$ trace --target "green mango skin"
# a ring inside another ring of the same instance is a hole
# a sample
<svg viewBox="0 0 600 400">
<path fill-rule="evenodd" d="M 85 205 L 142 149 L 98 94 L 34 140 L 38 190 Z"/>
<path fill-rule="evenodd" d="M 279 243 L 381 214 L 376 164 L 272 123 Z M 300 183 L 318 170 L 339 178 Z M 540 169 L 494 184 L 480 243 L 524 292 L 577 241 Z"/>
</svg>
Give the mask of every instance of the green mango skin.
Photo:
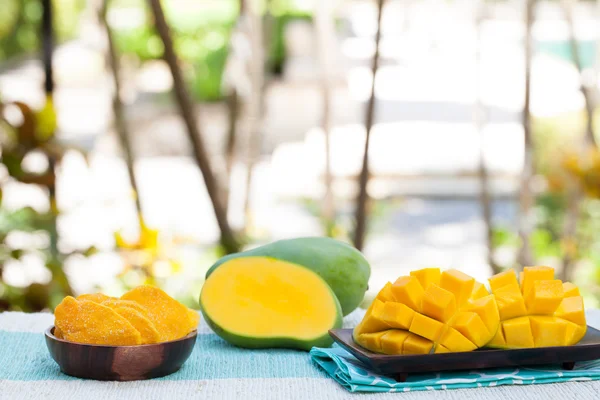
<svg viewBox="0 0 600 400">
<path fill-rule="evenodd" d="M 217 335 L 231 344 L 239 347 L 252 349 L 273 348 L 287 348 L 308 351 L 314 347 L 329 347 L 333 344 L 333 340 L 326 330 L 322 336 L 311 339 L 303 339 L 291 337 L 261 337 L 247 336 L 230 332 L 225 328 L 215 323 L 211 318 L 209 310 L 206 309 L 202 300 L 202 292 L 200 295 L 200 306 L 203 317 L 207 324 Z M 336 317 L 334 323 L 329 329 L 334 329 L 341 328 L 343 323 L 341 306 L 331 287 L 321 278 L 321 282 L 328 289 L 328 293 L 335 304 L 336 312 Z M 307 268 L 298 264 L 299 268 Z"/>
<path fill-rule="evenodd" d="M 343 315 L 347 315 L 358 307 L 362 301 L 366 292 L 370 275 L 370 265 L 361 253 L 352 246 L 334 239 L 323 237 L 304 237 L 277 241 L 254 249 L 226 256 L 217 261 L 206 273 L 206 280 L 214 270 L 224 263 L 232 259 L 243 257 L 258 256 L 270 257 L 304 266 L 321 276 L 329 285 L 340 302 Z"/>
</svg>

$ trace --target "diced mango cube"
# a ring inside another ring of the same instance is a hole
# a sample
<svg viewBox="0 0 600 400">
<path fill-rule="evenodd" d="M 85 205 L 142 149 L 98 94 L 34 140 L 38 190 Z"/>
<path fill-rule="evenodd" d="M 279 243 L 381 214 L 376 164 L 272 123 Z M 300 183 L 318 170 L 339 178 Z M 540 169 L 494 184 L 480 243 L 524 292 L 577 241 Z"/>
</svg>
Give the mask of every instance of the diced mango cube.
<svg viewBox="0 0 600 400">
<path fill-rule="evenodd" d="M 512 268 L 502 272 L 495 275 L 488 279 L 492 293 L 501 288 L 510 284 L 514 284 L 518 285 L 517 277 L 515 272 Z"/>
<path fill-rule="evenodd" d="M 392 291 L 396 301 L 404 304 L 416 311 L 420 311 L 421 302 L 424 294 L 424 291 L 417 278 L 410 276 L 404 276 L 397 279 L 395 283 L 392 286 Z"/>
<path fill-rule="evenodd" d="M 522 348 L 529 348 L 534 347 L 534 342 L 529 317 L 521 317 L 512 319 L 502 322 L 502 328 L 507 345 L 511 347 Z"/>
<path fill-rule="evenodd" d="M 519 274 L 519 285 L 521 286 L 523 283 L 524 274 L 523 271 L 520 271 Z"/>
<path fill-rule="evenodd" d="M 526 315 L 527 311 L 524 299 L 518 287 L 517 286 L 516 291 L 511 283 L 495 291 L 494 293 L 500 317 L 502 321 Z"/>
<path fill-rule="evenodd" d="M 386 323 L 389 327 L 394 328 L 408 330 L 412 322 L 415 311 L 410 308 L 404 304 L 400 303 L 390 302 L 386 302 L 384 305 L 381 317 L 382 321 Z"/>
<path fill-rule="evenodd" d="M 490 333 L 494 333 L 499 329 L 500 318 L 497 304 L 494 295 L 487 295 L 487 296 L 474 300 L 469 300 L 465 309 L 465 311 L 469 311 L 477 313 L 484 323 Z"/>
<path fill-rule="evenodd" d="M 496 332 L 494 336 L 486 346 L 492 348 L 505 348 L 506 346 L 506 341 L 504 336 L 503 329 L 500 327 Z"/>
<path fill-rule="evenodd" d="M 585 325 L 581 326 L 569 321 L 564 320 L 567 322 L 567 330 L 565 336 L 565 345 L 572 345 L 576 344 L 584 337 L 587 330 L 587 326 Z"/>
<path fill-rule="evenodd" d="M 435 283 L 431 283 L 425 292 L 422 301 L 421 309 L 423 314 L 442 322 L 446 322 L 456 313 L 456 303 L 454 295 L 450 292 L 440 287 Z"/>
<path fill-rule="evenodd" d="M 535 347 L 543 347 L 560 346 L 564 345 L 568 326 L 568 322 L 558 318 L 550 316 L 529 316 Z"/>
<path fill-rule="evenodd" d="M 491 338 L 491 336 L 484 323 L 477 313 L 471 312 L 465 312 L 467 311 L 458 313 L 452 322 L 452 327 L 455 329 L 478 347 L 484 346 Z"/>
<path fill-rule="evenodd" d="M 472 299 L 478 299 L 489 295 L 488 291 L 483 284 L 479 282 L 475 282 L 473 290 L 470 297 Z"/>
<path fill-rule="evenodd" d="M 574 284 L 570 282 L 563 282 L 563 287 L 564 297 L 571 297 L 580 296 L 580 293 L 578 287 Z"/>
<path fill-rule="evenodd" d="M 415 334 L 423 337 L 432 341 L 436 341 L 439 337 L 444 327 L 444 324 L 431 318 L 426 316 L 419 313 L 415 313 L 409 331 Z"/>
<path fill-rule="evenodd" d="M 441 273 L 439 268 L 426 268 L 410 272 L 410 276 L 417 278 L 424 290 L 427 290 L 430 284 L 434 284 L 439 285 Z"/>
<path fill-rule="evenodd" d="M 538 315 L 552 315 L 556 310 L 562 301 L 563 297 L 563 283 L 559 280 L 537 280 L 530 286 L 529 290 L 525 295 L 525 303 L 529 314 Z"/>
<path fill-rule="evenodd" d="M 381 340 L 384 335 L 389 331 L 380 331 L 382 332 L 366 333 L 361 334 L 357 337 L 359 338 L 358 343 L 363 347 L 371 351 L 378 353 L 382 351 L 382 347 Z"/>
<path fill-rule="evenodd" d="M 392 288 L 392 284 L 388 281 L 385 286 L 381 289 L 376 298 L 377 299 L 385 303 L 385 302 L 396 301 L 393 295 Z"/>
<path fill-rule="evenodd" d="M 364 317 L 360 324 L 355 328 L 355 334 L 369 333 L 376 332 L 384 330 L 388 330 L 390 327 L 382 319 L 383 312 L 384 308 L 384 303 L 376 298 L 366 312 Z"/>
<path fill-rule="evenodd" d="M 448 327 L 441 336 L 439 341 L 440 345 L 444 346 L 449 350 L 453 352 L 460 352 L 471 351 L 477 349 L 477 346 L 454 328 Z"/>
<path fill-rule="evenodd" d="M 435 354 L 450 353 L 451 351 L 442 345 L 441 344 L 437 344 L 434 352 Z"/>
<path fill-rule="evenodd" d="M 404 342 L 403 347 L 403 354 L 429 354 L 433 346 L 433 342 L 415 334 L 409 334 L 409 335 Z"/>
<path fill-rule="evenodd" d="M 397 354 L 403 354 L 403 345 L 408 336 L 410 335 L 409 332 L 402 330 L 388 330 L 381 338 L 381 350 L 384 354 L 388 354 L 392 355 Z"/>
<path fill-rule="evenodd" d="M 462 272 L 455 269 L 452 269 L 445 271 L 441 274 L 440 283 L 440 287 L 449 291 L 454 294 L 457 306 L 460 307 L 468 300 L 473 290 L 475 279 L 472 277 Z"/>
<path fill-rule="evenodd" d="M 542 266 L 535 267 L 524 267 L 523 272 L 523 281 L 521 285 L 521 288 L 523 295 L 527 295 L 532 286 L 533 286 L 534 282 L 542 280 L 554 280 L 554 269 L 550 267 Z"/>
<path fill-rule="evenodd" d="M 585 316 L 583 299 L 580 295 L 575 297 L 564 298 L 554 314 L 557 317 L 565 319 L 579 325 L 584 326 L 586 325 L 586 320 Z"/>
</svg>

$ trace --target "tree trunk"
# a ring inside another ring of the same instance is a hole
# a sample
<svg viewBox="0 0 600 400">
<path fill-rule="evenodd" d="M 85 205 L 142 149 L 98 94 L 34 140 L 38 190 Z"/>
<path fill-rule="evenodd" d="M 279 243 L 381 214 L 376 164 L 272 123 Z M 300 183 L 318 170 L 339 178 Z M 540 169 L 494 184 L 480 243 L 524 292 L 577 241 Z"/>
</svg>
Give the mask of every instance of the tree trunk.
<svg viewBox="0 0 600 400">
<path fill-rule="evenodd" d="M 120 96 L 121 90 L 121 81 L 120 70 L 117 51 L 112 33 L 106 21 L 106 15 L 108 7 L 108 0 L 102 0 L 102 3 L 98 10 L 98 20 L 104 30 L 106 35 L 108 48 L 107 55 L 108 63 L 112 76 L 114 84 L 114 92 L 112 100 L 112 104 L 115 128 L 117 134 L 123 151 L 130 182 L 132 188 L 134 193 L 136 210 L 139 218 L 143 217 L 140 197 L 134 167 L 134 157 L 131 143 L 129 130 L 127 124 L 123 103 Z"/>
<path fill-rule="evenodd" d="M 377 14 L 377 28 L 375 38 L 375 51 L 372 63 L 372 81 L 370 98 L 367 105 L 365 122 L 366 136 L 364 150 L 362 167 L 359 179 L 359 190 L 355 215 L 356 224 L 354 238 L 354 246 L 359 250 L 363 249 L 367 227 L 367 212 L 368 192 L 369 170 L 369 151 L 370 137 L 375 115 L 375 88 L 376 76 L 379 64 L 380 52 L 381 25 L 384 0 L 377 0 L 378 11 Z"/>
<path fill-rule="evenodd" d="M 227 178 L 229 184 L 224 186 L 224 199 L 223 199 L 226 212 L 227 212 L 229 199 L 230 185 L 231 176 L 235 159 L 235 154 L 238 137 L 238 132 L 239 100 L 239 96 L 237 91 L 234 87 L 227 97 L 228 121 L 228 129 L 225 146 L 226 180 Z"/>
<path fill-rule="evenodd" d="M 262 143 L 263 119 L 265 96 L 265 65 L 262 14 L 256 1 L 251 1 L 246 7 L 248 18 L 248 22 L 252 56 L 250 65 L 251 85 L 251 92 L 249 106 L 248 140 L 247 145 L 247 171 L 245 193 L 244 206 L 245 224 L 247 229 L 251 229 L 252 220 L 251 215 L 251 190 L 254 167 L 260 154 Z"/>
<path fill-rule="evenodd" d="M 577 40 L 575 29 L 575 24 L 573 20 L 573 7 L 575 3 L 573 0 L 562 0 L 563 13 L 569 29 L 569 38 L 571 54 L 575 65 L 580 75 L 581 82 L 580 85 L 580 90 L 585 99 L 586 119 L 585 141 L 589 145 L 598 146 L 595 137 L 594 121 L 595 99 L 595 88 L 589 86 L 581 79 L 583 70 L 583 66 Z"/>
<path fill-rule="evenodd" d="M 331 130 L 332 126 L 331 103 L 332 86 L 331 82 L 333 74 L 331 70 L 332 66 L 332 61 L 329 52 L 335 49 L 335 28 L 333 22 L 333 18 L 330 1 L 322 1 L 318 3 L 315 18 L 315 36 L 322 79 L 321 80 L 321 91 L 323 104 L 322 113 L 322 123 L 325 146 L 325 160 L 324 183 L 325 191 L 322 206 L 322 218 L 325 224 L 325 229 L 326 235 L 332 237 L 334 233 L 335 221 L 335 209 L 333 189 L 333 178 L 331 168 Z"/>
<path fill-rule="evenodd" d="M 480 185 L 480 202 L 485 229 L 486 244 L 487 250 L 487 261 L 494 275 L 503 270 L 496 263 L 494 259 L 493 236 L 492 211 L 491 196 L 489 190 L 488 173 L 485 160 L 484 146 L 485 140 L 484 129 L 487 119 L 487 109 L 483 103 L 482 98 L 482 66 L 481 62 L 482 36 L 482 26 L 485 19 L 487 10 L 485 0 L 481 0 L 477 10 L 476 31 L 477 33 L 475 55 L 476 73 L 476 93 L 474 115 L 474 119 L 475 127 L 479 137 L 480 143 L 480 156 L 478 170 Z"/>
<path fill-rule="evenodd" d="M 164 46 L 164 58 L 168 65 L 172 74 L 175 96 L 183 119 L 187 129 L 188 137 L 192 145 L 194 158 L 203 176 L 207 191 L 211 200 L 215 215 L 221 234 L 221 243 L 226 253 L 232 253 L 240 250 L 240 245 L 236 239 L 229 224 L 221 196 L 220 186 L 217 181 L 211 164 L 198 126 L 193 104 L 187 91 L 174 48 L 169 26 L 166 21 L 160 0 L 149 0 L 152 11 L 154 15 L 156 29 Z"/>
<path fill-rule="evenodd" d="M 524 165 L 521 178 L 519 202 L 520 209 L 519 216 L 519 234 L 521 241 L 521 246 L 518 257 L 519 268 L 530 265 L 533 261 L 530 244 L 530 235 L 533 229 L 533 216 L 534 197 L 531 187 L 531 183 L 534 172 L 530 110 L 531 74 L 532 52 L 532 27 L 534 19 L 534 11 L 536 0 L 526 0 L 524 45 L 525 49 L 525 98 L 522 116 L 522 120 L 524 135 Z"/>
</svg>

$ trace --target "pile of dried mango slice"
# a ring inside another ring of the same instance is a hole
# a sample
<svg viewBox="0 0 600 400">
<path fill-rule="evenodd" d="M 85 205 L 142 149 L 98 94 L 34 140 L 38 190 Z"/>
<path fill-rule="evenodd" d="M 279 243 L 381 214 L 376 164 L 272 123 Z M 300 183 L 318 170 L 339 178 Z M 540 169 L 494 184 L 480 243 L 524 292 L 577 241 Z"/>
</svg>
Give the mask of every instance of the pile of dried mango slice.
<svg viewBox="0 0 600 400">
<path fill-rule="evenodd" d="M 55 336 L 62 339 L 79 343 L 119 346 L 136 345 L 165 342 L 182 338 L 197 328 L 200 316 L 197 312 L 186 307 L 158 288 L 145 285 L 133 289 L 119 298 L 110 297 L 100 293 L 79 295 L 76 299 L 68 295 L 55 309 Z"/>
<path fill-rule="evenodd" d="M 586 333 L 586 323 L 583 301 L 576 286 L 571 283 L 554 279 L 554 270 L 549 267 L 525 267 L 518 282 L 516 273 L 511 269 L 489 279 L 492 295 L 484 285 L 473 278 L 457 270 L 440 271 L 437 267 L 418 270 L 397 279 L 394 284 L 388 282 L 375 299 L 362 320 L 353 331 L 354 340 L 363 347 L 374 352 L 386 354 L 421 354 L 472 351 L 482 347 L 507 348 L 522 348 L 569 345 L 576 344 Z"/>
</svg>

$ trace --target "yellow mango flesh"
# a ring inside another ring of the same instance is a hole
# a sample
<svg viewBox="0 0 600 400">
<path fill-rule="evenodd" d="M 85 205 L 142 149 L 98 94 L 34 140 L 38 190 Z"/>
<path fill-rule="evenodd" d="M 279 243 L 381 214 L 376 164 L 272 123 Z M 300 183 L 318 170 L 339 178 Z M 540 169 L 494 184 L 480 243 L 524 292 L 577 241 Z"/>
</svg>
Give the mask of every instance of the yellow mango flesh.
<svg viewBox="0 0 600 400">
<path fill-rule="evenodd" d="M 441 288 L 445 289 L 454 294 L 458 307 L 462 306 L 471 296 L 475 282 L 475 279 L 455 269 L 450 269 L 452 270 L 445 271 L 441 274 L 440 285 Z"/>
<path fill-rule="evenodd" d="M 435 349 L 434 353 L 437 354 L 446 353 L 450 353 L 451 351 L 447 348 L 442 345 L 440 345 L 438 344 Z"/>
<path fill-rule="evenodd" d="M 456 270 L 442 272 L 438 269 L 427 268 L 423 270 L 413 271 L 411 275 L 398 278 L 393 285 L 389 284 L 382 289 L 367 311 L 363 319 L 354 330 L 353 336 L 356 342 L 369 350 L 386 354 L 428 354 L 435 348 L 435 352 L 444 351 L 450 352 L 471 351 L 488 342 L 495 335 L 500 323 L 495 299 L 482 284 L 478 283 L 471 277 Z M 379 335 L 383 331 L 386 335 Z"/>
<path fill-rule="evenodd" d="M 410 308 L 416 311 L 420 311 L 421 303 L 424 293 L 423 289 L 417 278 L 410 276 L 405 276 L 397 279 L 395 283 L 392 286 L 392 291 L 397 302 L 403 303 Z"/>
<path fill-rule="evenodd" d="M 441 288 L 436 284 L 431 284 L 425 292 L 422 301 L 421 309 L 423 314 L 427 316 L 442 322 L 447 322 L 456 312 L 456 302 L 453 293 Z"/>
<path fill-rule="evenodd" d="M 500 320 L 506 320 L 526 315 L 527 311 L 524 298 L 523 297 L 518 286 L 514 286 L 512 283 L 494 291 L 494 293 L 498 307 Z"/>
<path fill-rule="evenodd" d="M 440 268 L 425 268 L 419 270 L 410 272 L 410 276 L 415 277 L 419 282 L 424 290 L 427 290 L 430 284 L 434 284 L 439 285 L 441 276 Z"/>
<path fill-rule="evenodd" d="M 479 315 L 473 312 L 464 311 L 459 313 L 453 321 L 452 326 L 455 329 L 478 347 L 482 347 L 490 340 L 491 336 L 485 325 Z"/>
<path fill-rule="evenodd" d="M 489 295 L 490 294 L 483 284 L 479 282 L 475 282 L 471 296 L 471 299 L 478 299 Z"/>
<path fill-rule="evenodd" d="M 535 315 L 552 315 L 556 310 L 562 301 L 564 296 L 563 285 L 560 280 L 541 280 L 533 282 L 525 296 L 525 301 L 528 313 Z"/>
<path fill-rule="evenodd" d="M 524 267 L 523 272 L 523 279 L 521 285 L 523 295 L 527 295 L 527 294 L 536 281 L 554 280 L 554 269 L 550 267 L 539 266 L 537 267 Z"/>
<path fill-rule="evenodd" d="M 550 316 L 529 316 L 530 324 L 535 347 L 547 347 L 568 345 L 567 340 L 568 321 L 558 318 Z"/>
<path fill-rule="evenodd" d="M 392 284 L 389 282 L 387 282 L 383 289 L 379 292 L 376 298 L 381 301 L 384 302 L 390 302 L 395 301 L 395 299 L 392 290 Z"/>
<path fill-rule="evenodd" d="M 515 271 L 512 269 L 510 269 L 495 275 L 488 280 L 492 292 L 496 292 L 499 289 L 506 286 L 516 284 L 518 288 L 519 284 Z"/>
<path fill-rule="evenodd" d="M 423 354 L 429 354 L 433 347 L 433 343 L 429 340 L 423 338 L 415 334 L 410 334 L 406 339 L 403 344 L 403 354 L 416 354 L 414 355 Z"/>
<path fill-rule="evenodd" d="M 409 331 L 415 334 L 430 340 L 432 341 L 436 341 L 444 328 L 444 324 L 431 318 L 426 316 L 419 313 L 415 313 L 414 317 L 410 326 Z"/>
<path fill-rule="evenodd" d="M 446 349 L 451 352 L 462 352 L 471 351 L 477 349 L 477 346 L 454 328 L 448 328 L 442 335 L 439 341 L 439 345 L 437 346 L 442 346 Z"/>
<path fill-rule="evenodd" d="M 570 282 L 563 282 L 563 289 L 564 297 L 571 297 L 580 296 L 580 294 L 579 290 L 577 286 Z"/>
<path fill-rule="evenodd" d="M 500 323 L 498 308 L 495 297 L 492 295 L 488 295 L 477 299 L 470 299 L 464 311 L 472 311 L 479 315 L 487 329 L 489 333 L 494 334 L 498 330 Z"/>
<path fill-rule="evenodd" d="M 381 341 L 381 352 L 388 354 L 402 354 L 404 342 L 409 337 L 409 332 L 402 330 L 389 330 L 382 336 Z"/>
<path fill-rule="evenodd" d="M 383 308 L 380 320 L 384 322 L 388 327 L 394 328 L 408 330 L 410 327 L 414 317 L 415 311 L 411 309 L 407 306 L 401 303 L 391 302 L 385 302 Z"/>
<path fill-rule="evenodd" d="M 382 344 L 381 342 L 382 336 L 386 335 L 389 331 L 380 331 L 382 332 L 368 333 L 364 333 L 360 335 L 360 339 L 363 347 L 374 352 L 382 352 Z"/>
<path fill-rule="evenodd" d="M 549 267 L 525 267 L 517 284 L 516 274 L 511 270 L 496 275 L 489 280 L 492 291 L 498 305 L 498 309 L 501 322 L 500 327 L 486 347 L 507 349 L 572 345 L 578 343 L 584 336 L 587 328 L 583 300 L 579 294 L 579 290 L 574 284 L 554 279 L 554 270 Z"/>
<path fill-rule="evenodd" d="M 523 317 L 515 318 L 502 322 L 502 328 L 507 346 L 522 348 L 529 348 L 534 347 L 534 340 L 531 328 L 529 317 L 525 316 Z"/>
<path fill-rule="evenodd" d="M 302 266 L 283 261 L 265 257 L 244 257 L 230 260 L 224 263 L 211 274 L 204 284 L 200 298 L 204 314 L 217 326 L 226 331 L 229 336 L 239 338 L 240 344 L 248 338 L 261 340 L 265 343 L 274 338 L 292 339 L 297 341 L 308 342 L 315 341 L 327 335 L 328 330 L 338 325 L 340 315 L 339 304 L 329 286 L 319 275 Z M 381 331 L 386 325 L 375 318 L 381 314 L 384 303 L 376 299 L 370 308 L 376 315 L 370 315 L 363 325 L 368 330 L 364 333 Z M 181 320 L 179 327 L 190 332 Z M 158 301 L 155 294 L 146 301 Z M 163 313 L 160 318 L 166 318 Z"/>
<path fill-rule="evenodd" d="M 377 299 L 375 299 L 365 314 L 364 318 L 355 330 L 355 334 L 369 333 L 376 332 L 389 329 L 391 327 L 383 321 L 384 303 Z"/>
</svg>

